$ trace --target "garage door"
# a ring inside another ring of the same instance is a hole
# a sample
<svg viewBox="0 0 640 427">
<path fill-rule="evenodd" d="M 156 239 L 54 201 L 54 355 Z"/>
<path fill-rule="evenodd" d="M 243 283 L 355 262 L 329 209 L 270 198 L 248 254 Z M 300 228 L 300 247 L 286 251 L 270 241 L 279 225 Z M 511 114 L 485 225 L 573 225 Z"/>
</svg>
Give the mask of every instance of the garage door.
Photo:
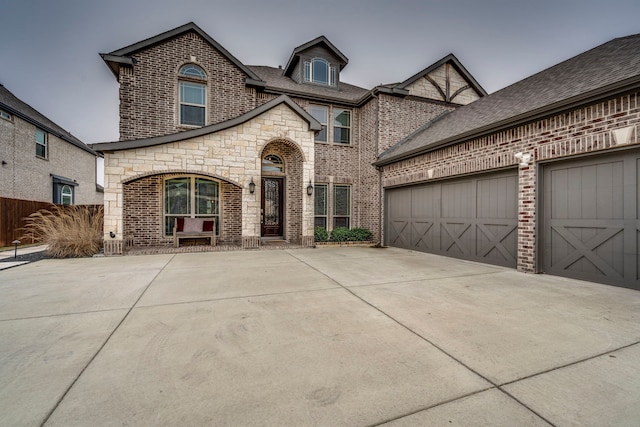
<svg viewBox="0 0 640 427">
<path fill-rule="evenodd" d="M 386 245 L 512 267 L 516 268 L 517 258 L 517 170 L 502 173 L 476 176 L 467 178 L 386 190 L 385 241 Z"/>
<path fill-rule="evenodd" d="M 640 224 L 638 220 L 638 184 L 640 153 L 629 152 L 612 156 L 592 158 L 577 161 L 552 164 L 544 168 L 543 177 L 543 270 L 548 273 L 632 288 L 640 289 L 638 277 L 638 232 Z"/>
</svg>

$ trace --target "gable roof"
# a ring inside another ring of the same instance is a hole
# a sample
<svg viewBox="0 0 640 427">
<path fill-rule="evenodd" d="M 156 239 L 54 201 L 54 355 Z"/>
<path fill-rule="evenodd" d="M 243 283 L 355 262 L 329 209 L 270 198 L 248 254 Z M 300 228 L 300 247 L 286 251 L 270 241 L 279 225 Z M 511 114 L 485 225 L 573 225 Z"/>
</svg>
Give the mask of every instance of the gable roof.
<svg viewBox="0 0 640 427">
<path fill-rule="evenodd" d="M 606 97 L 622 93 L 640 87 L 640 34 L 615 39 L 556 65 L 465 106 L 436 118 L 381 154 L 374 164 L 380 166 L 428 152 L 438 148 L 476 138 L 538 119 Z"/>
<path fill-rule="evenodd" d="M 107 53 L 99 54 L 103 58 L 117 79 L 119 71 L 121 65 L 133 66 L 135 62 L 132 57 L 135 53 L 183 34 L 192 31 L 196 33 L 205 40 L 231 62 L 244 72 L 251 81 L 249 82 L 259 85 L 260 81 L 259 77 L 193 22 L 190 22 L 184 25 L 120 49 Z"/>
<path fill-rule="evenodd" d="M 291 76 L 294 68 L 299 60 L 300 54 L 313 47 L 318 45 L 322 45 L 326 48 L 339 59 L 339 72 L 348 64 L 348 58 L 339 50 L 323 35 L 295 48 L 287 64 L 284 69 L 284 76 Z"/>
<path fill-rule="evenodd" d="M 309 124 L 309 129 L 313 131 L 320 131 L 322 126 L 317 120 L 299 106 L 286 95 L 282 95 L 277 98 L 270 101 L 238 117 L 219 123 L 195 129 L 162 136 L 133 140 L 103 143 L 91 144 L 91 147 L 98 152 L 109 152 L 148 147 L 181 141 L 217 132 L 243 124 L 281 104 L 285 104 L 294 112 Z"/>
<path fill-rule="evenodd" d="M 419 79 L 438 69 L 443 65 L 448 64 L 452 65 L 457 72 L 462 75 L 472 89 L 482 96 L 486 96 L 487 92 L 482 87 L 455 56 L 451 53 L 438 61 L 410 77 L 406 80 L 400 83 L 393 85 L 393 87 L 400 89 L 406 89 L 413 83 Z"/>
<path fill-rule="evenodd" d="M 29 105 L 22 101 L 0 83 L 0 109 L 4 110 L 9 113 L 20 118 L 45 131 L 56 136 L 61 139 L 93 155 L 97 155 L 97 153 L 84 143 L 49 119 Z"/>
</svg>

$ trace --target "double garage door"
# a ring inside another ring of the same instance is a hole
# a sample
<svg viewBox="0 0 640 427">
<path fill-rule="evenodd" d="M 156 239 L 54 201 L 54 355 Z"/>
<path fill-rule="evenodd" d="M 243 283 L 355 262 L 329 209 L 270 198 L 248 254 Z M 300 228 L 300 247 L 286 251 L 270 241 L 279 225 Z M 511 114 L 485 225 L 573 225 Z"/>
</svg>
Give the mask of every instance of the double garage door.
<svg viewBox="0 0 640 427">
<path fill-rule="evenodd" d="M 387 245 L 506 266 L 515 268 L 517 263 L 517 170 L 505 172 L 386 190 L 386 214 L 385 241 Z"/>
<path fill-rule="evenodd" d="M 538 249 L 539 269 L 545 273 L 632 288 L 640 290 L 640 152 L 628 151 L 620 154 L 592 156 L 577 160 L 546 164 L 541 171 L 541 185 L 538 190 L 538 241 L 534 243 Z M 385 241 L 388 245 L 516 268 L 517 260 L 517 170 L 386 190 Z"/>
</svg>

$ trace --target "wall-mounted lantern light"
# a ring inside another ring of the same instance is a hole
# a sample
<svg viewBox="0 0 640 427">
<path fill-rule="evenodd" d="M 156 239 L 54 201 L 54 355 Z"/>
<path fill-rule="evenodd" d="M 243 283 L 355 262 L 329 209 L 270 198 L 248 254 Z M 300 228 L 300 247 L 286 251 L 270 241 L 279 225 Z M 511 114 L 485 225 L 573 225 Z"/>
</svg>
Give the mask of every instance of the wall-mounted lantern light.
<svg viewBox="0 0 640 427">
<path fill-rule="evenodd" d="M 310 196 L 313 194 L 313 186 L 310 179 L 309 184 L 306 189 L 307 191 L 307 195 Z"/>
<path fill-rule="evenodd" d="M 251 178 L 251 180 L 249 184 L 249 188 L 250 194 L 254 194 L 256 185 L 255 184 L 253 180 L 253 178 Z"/>
</svg>

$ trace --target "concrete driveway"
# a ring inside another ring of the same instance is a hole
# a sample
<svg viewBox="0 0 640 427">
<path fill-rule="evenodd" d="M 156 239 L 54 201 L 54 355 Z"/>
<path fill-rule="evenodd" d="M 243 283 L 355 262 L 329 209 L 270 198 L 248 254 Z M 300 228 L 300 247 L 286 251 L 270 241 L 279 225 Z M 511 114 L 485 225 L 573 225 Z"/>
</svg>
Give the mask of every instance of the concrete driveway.
<svg viewBox="0 0 640 427">
<path fill-rule="evenodd" d="M 247 251 L 41 261 L 0 271 L 0 425 L 94 426 L 101 425 L 287 425 L 356 426 L 379 425 L 551 425 L 636 426 L 640 421 L 640 292 L 614 287 L 542 275 L 528 275 L 507 269 L 392 248 L 324 248 L 272 251 Z"/>
</svg>

